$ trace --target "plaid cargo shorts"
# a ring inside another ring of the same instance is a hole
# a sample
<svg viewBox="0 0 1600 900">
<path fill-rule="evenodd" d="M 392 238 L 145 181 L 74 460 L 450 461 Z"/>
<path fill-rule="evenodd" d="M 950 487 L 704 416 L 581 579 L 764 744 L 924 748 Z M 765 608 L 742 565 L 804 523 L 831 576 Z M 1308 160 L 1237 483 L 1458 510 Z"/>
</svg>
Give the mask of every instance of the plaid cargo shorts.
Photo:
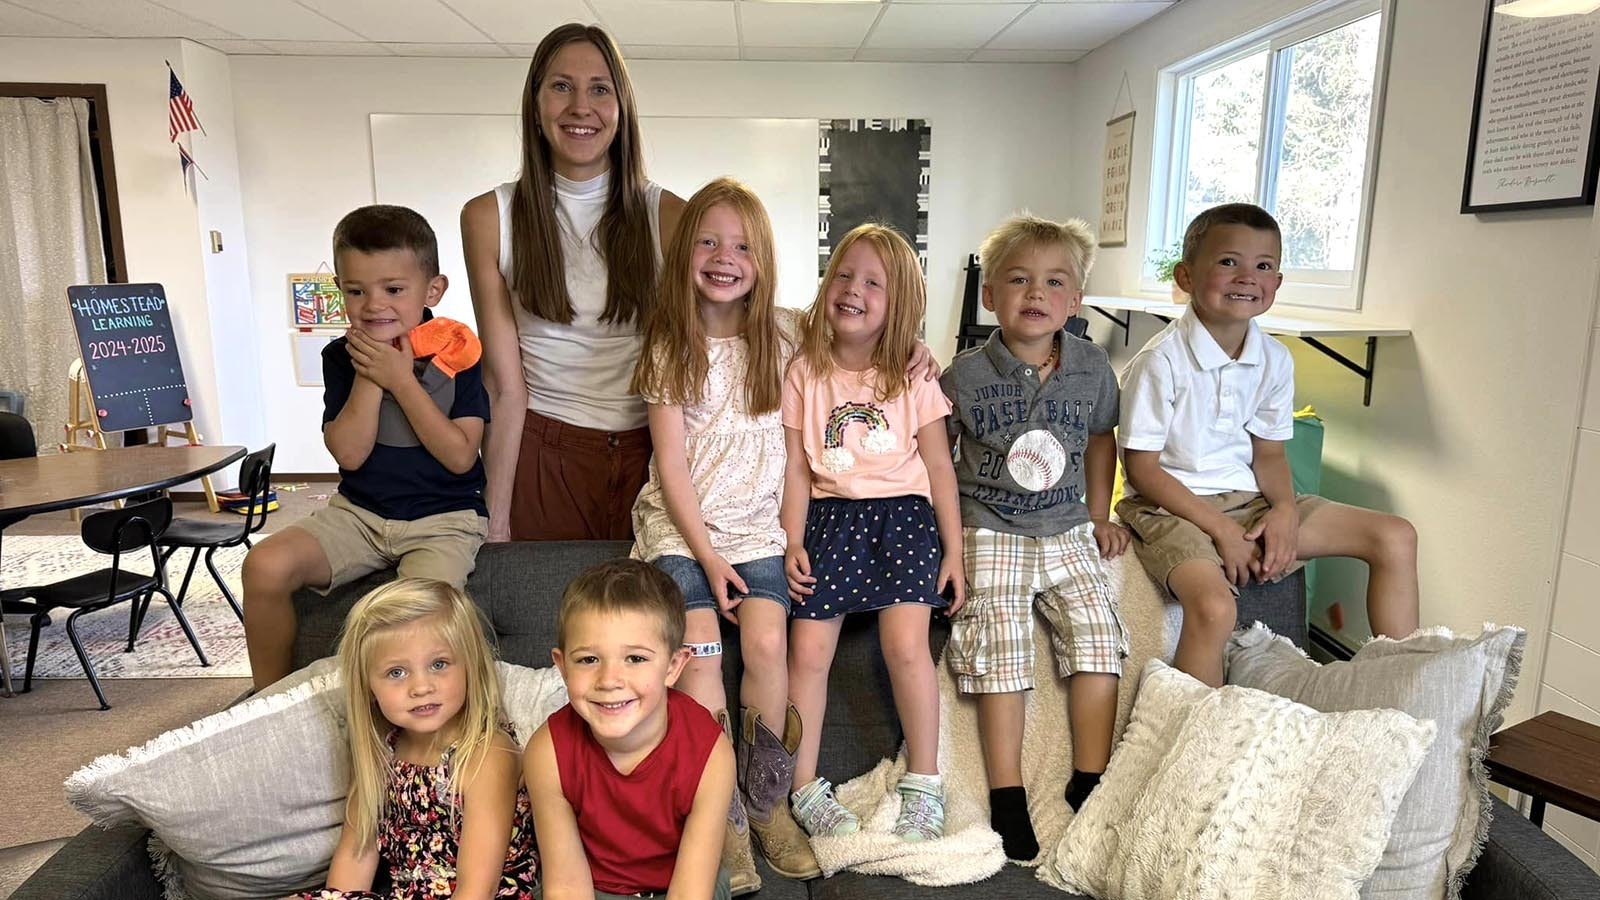
<svg viewBox="0 0 1600 900">
<path fill-rule="evenodd" d="M 1034 660 L 1033 617 L 1035 605 L 1051 629 L 1059 674 L 1064 677 L 1080 671 L 1120 675 L 1128 649 L 1127 634 L 1102 565 L 1091 524 L 1087 523 L 1061 534 L 1035 538 L 969 527 L 963 530 L 966 577 L 971 587 L 967 604 L 954 618 L 947 657 L 963 693 L 1006 693 L 1032 689 Z"/>
</svg>

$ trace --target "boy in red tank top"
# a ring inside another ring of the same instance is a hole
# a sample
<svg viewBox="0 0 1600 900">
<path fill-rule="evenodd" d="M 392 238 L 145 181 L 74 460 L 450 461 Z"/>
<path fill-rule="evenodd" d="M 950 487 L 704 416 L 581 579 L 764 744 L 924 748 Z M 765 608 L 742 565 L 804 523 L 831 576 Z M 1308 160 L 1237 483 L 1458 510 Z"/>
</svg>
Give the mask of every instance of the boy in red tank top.
<svg viewBox="0 0 1600 900">
<path fill-rule="evenodd" d="M 558 615 L 558 646 L 551 655 L 566 684 L 570 700 L 532 736 L 522 760 L 540 846 L 544 900 L 646 896 L 728 899 L 727 875 L 717 869 L 735 778 L 734 750 L 716 720 L 697 702 L 673 688 L 690 655 L 684 646 L 685 606 L 675 582 L 660 570 L 642 561 L 619 559 L 592 566 L 567 586 Z"/>
</svg>

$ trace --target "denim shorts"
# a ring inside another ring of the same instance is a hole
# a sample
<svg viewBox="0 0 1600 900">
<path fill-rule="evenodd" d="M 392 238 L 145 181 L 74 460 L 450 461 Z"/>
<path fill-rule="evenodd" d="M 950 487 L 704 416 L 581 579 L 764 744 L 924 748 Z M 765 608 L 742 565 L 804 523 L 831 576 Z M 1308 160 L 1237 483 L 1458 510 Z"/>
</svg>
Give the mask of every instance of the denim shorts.
<svg viewBox="0 0 1600 900">
<path fill-rule="evenodd" d="M 733 565 L 734 570 L 744 581 L 748 589 L 743 596 L 751 598 L 760 597 L 779 604 L 786 612 L 789 608 L 788 585 L 783 556 L 771 556 Z M 669 575 L 678 585 L 684 596 L 687 610 L 705 609 L 717 612 L 717 606 L 708 580 L 698 561 L 691 557 L 675 555 L 664 555 L 652 561 L 654 565 Z M 730 585 L 730 596 L 734 593 Z"/>
</svg>

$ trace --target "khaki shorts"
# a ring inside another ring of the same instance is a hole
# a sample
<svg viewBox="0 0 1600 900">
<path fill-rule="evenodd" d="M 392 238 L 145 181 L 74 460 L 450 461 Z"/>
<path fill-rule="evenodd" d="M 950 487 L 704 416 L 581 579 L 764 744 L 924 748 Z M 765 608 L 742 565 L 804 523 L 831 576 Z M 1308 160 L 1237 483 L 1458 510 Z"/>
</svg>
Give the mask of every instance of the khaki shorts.
<svg viewBox="0 0 1600 900">
<path fill-rule="evenodd" d="M 487 534 L 487 519 L 470 510 L 446 512 L 410 521 L 386 519 L 351 503 L 345 496 L 335 493 L 326 507 L 292 525 L 309 533 L 319 544 L 333 573 L 329 586 L 315 589 L 324 594 L 338 586 L 394 564 L 400 577 L 421 577 L 444 581 L 460 589 L 475 567 L 476 554 Z"/>
<path fill-rule="evenodd" d="M 947 658 L 962 693 L 1007 693 L 1034 688 L 1034 611 L 1036 607 L 1049 626 L 1059 674 L 1064 678 L 1080 671 L 1120 675 L 1128 647 L 1127 635 L 1101 561 L 1090 523 L 1061 534 L 1035 538 L 974 528 L 963 528 L 963 549 L 966 575 L 971 588 L 966 606 L 953 618 Z"/>
<path fill-rule="evenodd" d="M 1147 572 L 1171 597 L 1168 581 L 1172 572 L 1183 563 L 1198 559 L 1208 560 L 1221 567 L 1222 561 L 1210 536 L 1192 522 L 1136 496 L 1122 499 L 1116 506 L 1116 513 L 1135 536 L 1134 551 Z M 1199 499 L 1236 521 L 1248 532 L 1272 507 L 1258 491 L 1233 491 L 1211 495 L 1200 495 Z M 1331 501 L 1313 494 L 1299 494 L 1296 498 L 1296 508 L 1301 523 L 1314 511 Z M 1301 568 L 1305 563 L 1297 560 L 1284 572 L 1285 576 Z"/>
</svg>

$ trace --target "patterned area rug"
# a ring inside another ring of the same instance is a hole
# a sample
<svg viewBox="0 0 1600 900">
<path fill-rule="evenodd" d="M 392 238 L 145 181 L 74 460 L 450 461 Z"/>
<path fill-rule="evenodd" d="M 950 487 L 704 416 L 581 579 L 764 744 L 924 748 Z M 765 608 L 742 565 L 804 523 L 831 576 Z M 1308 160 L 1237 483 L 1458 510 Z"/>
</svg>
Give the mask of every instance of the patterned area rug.
<svg viewBox="0 0 1600 900">
<path fill-rule="evenodd" d="M 245 677 L 250 673 L 242 625 L 200 561 L 182 608 L 211 664 L 203 668 L 164 600 L 158 595 L 152 603 L 132 653 L 125 653 L 131 601 L 83 615 L 76 627 L 99 679 L 138 678 Z M 109 558 L 86 548 L 78 536 L 20 536 L 5 536 L 0 547 L 0 583 L 9 588 L 53 582 L 109 565 Z M 41 630 L 34 678 L 84 678 L 83 672 L 65 632 L 68 610 L 52 613 L 51 624 Z M 27 615 L 6 615 L 4 621 L 15 686 L 20 689 L 27 653 L 29 622 Z M 241 547 L 218 551 L 214 559 L 236 598 L 241 596 L 239 568 L 248 549 Z M 175 594 L 191 551 L 180 551 L 167 566 L 170 588 Z M 134 553 L 130 569 L 148 572 L 148 553 Z"/>
</svg>

